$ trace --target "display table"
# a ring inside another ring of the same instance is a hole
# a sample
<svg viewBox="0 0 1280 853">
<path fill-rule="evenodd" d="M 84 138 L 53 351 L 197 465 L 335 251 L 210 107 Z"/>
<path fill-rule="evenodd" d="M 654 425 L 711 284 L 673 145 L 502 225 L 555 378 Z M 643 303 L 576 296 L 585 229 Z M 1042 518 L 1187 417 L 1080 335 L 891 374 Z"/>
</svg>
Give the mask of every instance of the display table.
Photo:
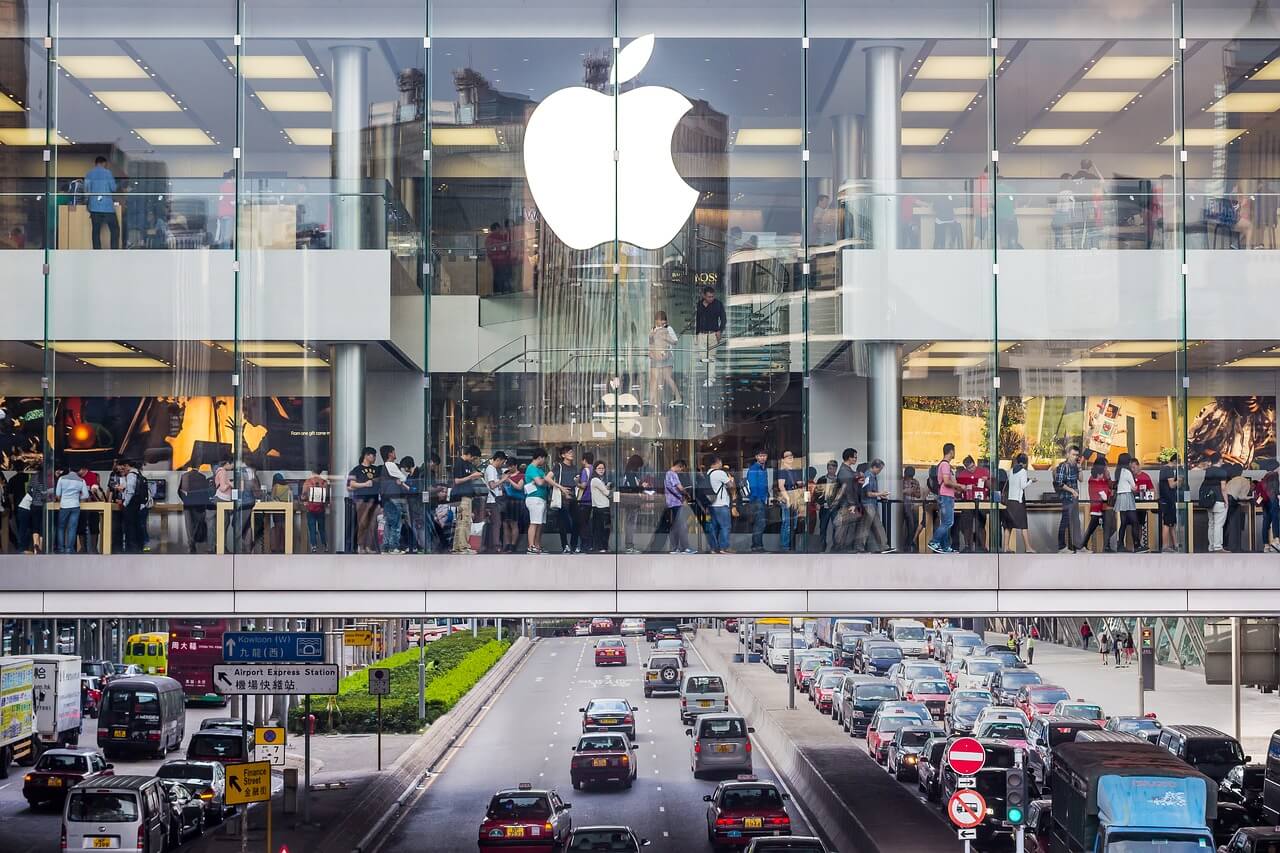
<svg viewBox="0 0 1280 853">
<path fill-rule="evenodd" d="M 285 533 L 284 538 L 284 554 L 293 555 L 294 525 L 294 503 L 290 501 L 260 501 L 253 504 L 250 510 L 252 516 L 275 514 L 283 515 Z M 227 514 L 241 507 L 234 502 L 228 500 L 215 503 L 216 553 L 221 555 L 226 553 Z"/>
<path fill-rule="evenodd" d="M 73 207 L 69 205 L 59 205 L 57 209 L 57 238 L 56 247 L 60 249 L 83 250 L 92 249 L 92 228 L 90 214 L 84 203 Z M 123 246 L 124 230 L 122 215 L 122 205 L 118 202 L 114 202 L 115 217 L 120 225 L 120 245 Z M 100 234 L 101 245 L 106 249 L 110 249 L 110 233 L 104 224 Z"/>
</svg>

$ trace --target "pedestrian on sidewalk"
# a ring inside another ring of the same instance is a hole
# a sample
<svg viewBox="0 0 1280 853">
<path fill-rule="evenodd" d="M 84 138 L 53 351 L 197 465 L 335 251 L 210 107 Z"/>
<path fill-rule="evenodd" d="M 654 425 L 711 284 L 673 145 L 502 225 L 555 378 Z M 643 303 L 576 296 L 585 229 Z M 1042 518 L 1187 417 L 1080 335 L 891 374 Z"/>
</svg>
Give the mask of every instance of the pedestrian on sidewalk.
<svg viewBox="0 0 1280 853">
<path fill-rule="evenodd" d="M 1134 664 L 1135 650 L 1134 638 L 1131 631 L 1126 631 L 1126 635 L 1124 643 L 1124 649 L 1126 666 Z"/>
<path fill-rule="evenodd" d="M 1027 660 L 1028 666 L 1034 663 L 1035 642 L 1039 631 L 1033 626 L 1030 633 L 1027 637 L 1026 642 Z"/>
<path fill-rule="evenodd" d="M 1099 642 L 1099 648 L 1101 655 L 1103 667 L 1108 665 L 1108 658 L 1110 651 L 1110 639 L 1107 633 L 1105 631 L 1100 635 Z"/>
<path fill-rule="evenodd" d="M 1089 645 L 1089 640 L 1092 634 L 1092 629 L 1087 621 L 1083 621 L 1079 630 L 1082 642 L 1082 648 L 1087 650 Z"/>
<path fill-rule="evenodd" d="M 1113 640 L 1112 648 L 1115 666 L 1120 668 L 1123 643 L 1121 636 L 1117 633 Z"/>
</svg>

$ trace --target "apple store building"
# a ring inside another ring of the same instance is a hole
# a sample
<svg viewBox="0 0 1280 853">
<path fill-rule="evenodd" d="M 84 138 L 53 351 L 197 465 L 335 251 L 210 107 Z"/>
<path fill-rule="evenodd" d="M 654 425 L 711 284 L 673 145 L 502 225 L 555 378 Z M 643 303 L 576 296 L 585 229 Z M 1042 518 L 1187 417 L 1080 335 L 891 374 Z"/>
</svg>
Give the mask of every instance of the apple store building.
<svg viewBox="0 0 1280 853">
<path fill-rule="evenodd" d="M 926 551 L 936 492 L 958 501 L 947 549 L 1267 551 L 1280 544 L 1275 473 L 1280 316 L 1280 0 L 0 0 L 0 553 L 261 551 L 270 552 L 662 551 L 694 550 Z M 66 470 L 94 485 L 75 520 L 50 492 Z M 1067 499 L 1105 523 L 1089 542 L 1065 520 Z M 1131 507 L 1104 494 L 1132 472 Z M 137 500 L 131 472 L 142 469 L 151 495 Z M 946 444 L 954 477 L 937 482 Z"/>
</svg>

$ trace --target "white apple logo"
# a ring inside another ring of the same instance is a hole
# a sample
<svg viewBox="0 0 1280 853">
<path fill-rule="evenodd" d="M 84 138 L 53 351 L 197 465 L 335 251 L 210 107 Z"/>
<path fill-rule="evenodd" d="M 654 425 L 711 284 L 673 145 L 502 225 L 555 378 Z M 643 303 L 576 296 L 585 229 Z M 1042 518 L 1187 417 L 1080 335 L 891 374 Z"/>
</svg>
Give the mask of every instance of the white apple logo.
<svg viewBox="0 0 1280 853">
<path fill-rule="evenodd" d="M 524 136 L 524 167 L 529 186 L 542 217 L 561 240 L 573 249 L 584 250 L 617 239 L 645 249 L 660 249 L 672 240 L 694 207 L 699 193 L 680 177 L 670 156 L 671 141 L 678 121 L 693 106 L 684 96 L 667 87 L 645 86 L 622 93 L 617 99 L 616 144 L 614 99 L 609 95 L 578 85 L 559 90 L 543 101 L 530 118 Z M 633 78 L 646 66 L 654 46 L 653 33 L 636 39 L 620 51 L 610 79 L 621 83 Z"/>
</svg>

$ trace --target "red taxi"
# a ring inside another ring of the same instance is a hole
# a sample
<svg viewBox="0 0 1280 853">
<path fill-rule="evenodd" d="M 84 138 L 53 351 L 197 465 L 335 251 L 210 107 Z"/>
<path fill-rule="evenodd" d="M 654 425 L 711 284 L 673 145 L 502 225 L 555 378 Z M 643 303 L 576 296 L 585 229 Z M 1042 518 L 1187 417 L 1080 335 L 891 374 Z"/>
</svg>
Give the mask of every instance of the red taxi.
<svg viewBox="0 0 1280 853">
<path fill-rule="evenodd" d="M 597 641 L 594 648 L 594 661 L 596 666 L 609 665 L 627 665 L 627 653 L 625 641 L 620 638 L 604 638 Z"/>
<path fill-rule="evenodd" d="M 90 776 L 99 774 L 112 775 L 113 765 L 107 763 L 102 754 L 93 750 L 69 749 L 58 748 L 44 751 L 32 770 L 24 775 L 23 794 L 32 809 L 44 802 L 63 802 L 68 790 Z"/>
<path fill-rule="evenodd" d="M 924 721 L 917 715 L 902 713 L 884 715 L 877 711 L 868 726 L 866 738 L 868 751 L 877 763 L 884 765 L 887 760 L 887 751 L 893 741 L 895 733 L 900 729 L 909 726 L 921 725 Z"/>
<path fill-rule="evenodd" d="M 1069 691 L 1059 686 L 1050 684 L 1040 684 L 1038 685 L 1029 685 L 1021 689 L 1015 700 L 1015 706 L 1023 711 L 1029 720 L 1038 715 L 1050 714 L 1059 701 L 1070 699 Z"/>
<path fill-rule="evenodd" d="M 811 696 L 820 713 L 831 714 L 835 693 L 839 689 L 845 675 L 851 672 L 845 668 L 824 668 L 821 674 L 811 684 Z"/>
<path fill-rule="evenodd" d="M 952 691 L 950 686 L 945 680 L 925 678 L 912 681 L 904 698 L 909 701 L 921 702 L 925 705 L 934 720 L 939 720 L 943 717 L 948 699 Z"/>
<path fill-rule="evenodd" d="M 569 812 L 572 804 L 563 802 L 554 790 L 533 790 L 531 783 L 520 783 L 517 788 L 498 791 L 491 799 L 484 819 L 478 830 L 478 846 L 480 850 L 518 849 L 524 853 L 554 853 L 562 848 L 572 830 L 572 822 Z"/>
<path fill-rule="evenodd" d="M 572 749 L 573 755 L 570 764 L 571 781 L 575 789 L 581 789 L 585 784 L 600 783 L 618 783 L 629 789 L 637 778 L 637 762 L 633 752 L 639 747 L 630 743 L 624 735 L 610 733 L 584 734 Z"/>
<path fill-rule="evenodd" d="M 593 635 L 607 635 L 617 633 L 613 619 L 606 617 L 595 617 L 590 622 L 590 633 Z"/>
<path fill-rule="evenodd" d="M 789 795 L 781 791 L 775 783 L 760 781 L 755 776 L 743 775 L 732 781 L 721 782 L 713 794 L 704 795 L 703 799 L 707 802 L 707 833 L 713 849 L 748 846 L 753 838 L 791 835 L 791 821 L 784 805 Z"/>
</svg>

